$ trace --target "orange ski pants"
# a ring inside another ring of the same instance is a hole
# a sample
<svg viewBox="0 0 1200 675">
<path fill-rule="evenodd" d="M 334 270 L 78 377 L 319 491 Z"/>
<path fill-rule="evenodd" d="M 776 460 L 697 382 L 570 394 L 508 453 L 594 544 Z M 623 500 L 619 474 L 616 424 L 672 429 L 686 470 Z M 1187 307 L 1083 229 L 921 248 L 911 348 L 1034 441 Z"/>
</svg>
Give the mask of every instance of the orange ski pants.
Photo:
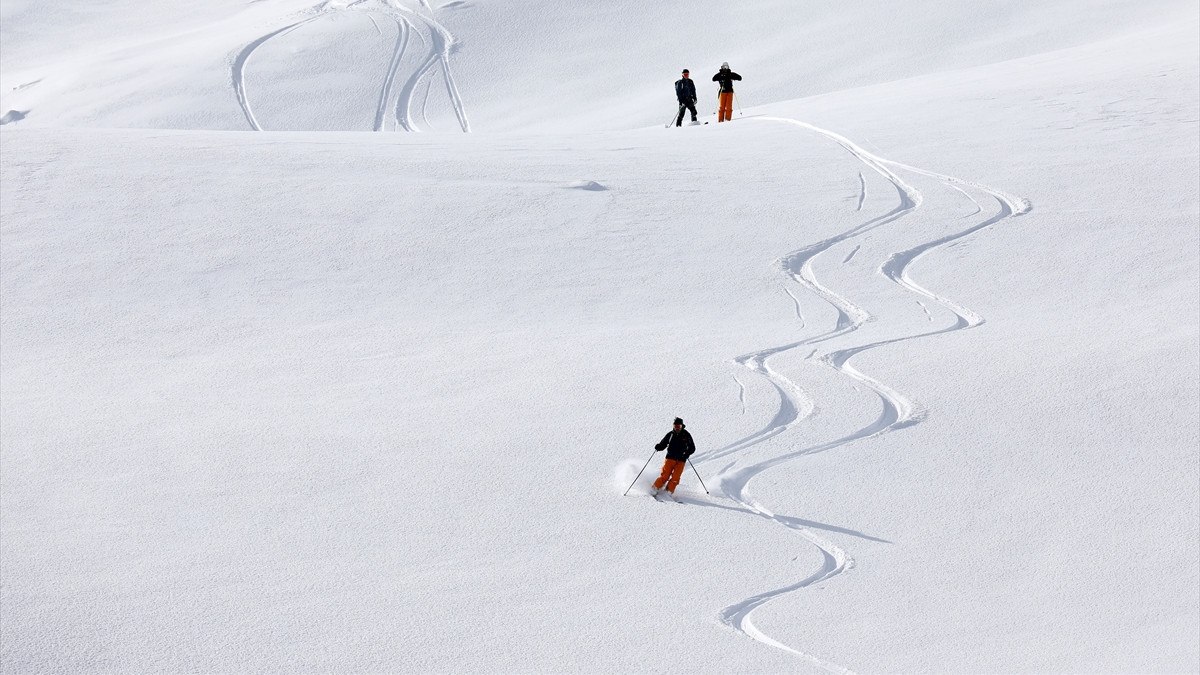
<svg viewBox="0 0 1200 675">
<path fill-rule="evenodd" d="M 667 458 L 664 463 L 660 477 L 654 483 L 654 489 L 661 489 L 665 483 L 669 492 L 673 493 L 681 480 L 686 462 Z"/>
<path fill-rule="evenodd" d="M 719 92 L 718 123 L 728 121 L 732 119 L 734 92 Z"/>
</svg>

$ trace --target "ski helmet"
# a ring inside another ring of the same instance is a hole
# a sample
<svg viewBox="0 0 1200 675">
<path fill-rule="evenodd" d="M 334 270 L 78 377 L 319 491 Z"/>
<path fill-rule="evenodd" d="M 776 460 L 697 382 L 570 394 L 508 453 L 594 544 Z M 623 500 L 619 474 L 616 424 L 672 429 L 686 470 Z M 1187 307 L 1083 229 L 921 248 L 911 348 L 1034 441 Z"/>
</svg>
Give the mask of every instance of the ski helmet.
<svg viewBox="0 0 1200 675">
<path fill-rule="evenodd" d="M 729 69 L 729 65 L 728 62 L 723 62 L 721 65 L 721 69 Z"/>
</svg>

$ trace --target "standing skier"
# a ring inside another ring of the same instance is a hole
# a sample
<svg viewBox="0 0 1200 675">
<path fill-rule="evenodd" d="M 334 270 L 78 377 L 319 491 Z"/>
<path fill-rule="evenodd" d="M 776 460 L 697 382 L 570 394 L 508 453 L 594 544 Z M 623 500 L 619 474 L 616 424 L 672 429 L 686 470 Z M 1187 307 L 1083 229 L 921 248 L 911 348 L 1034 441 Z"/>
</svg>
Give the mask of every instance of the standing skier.
<svg viewBox="0 0 1200 675">
<path fill-rule="evenodd" d="M 734 80 L 740 81 L 742 79 L 740 75 L 730 70 L 728 62 L 723 62 L 717 74 L 713 76 L 712 80 L 719 83 L 718 108 L 718 123 L 728 121 L 732 119 L 734 93 L 733 84 Z"/>
<path fill-rule="evenodd" d="M 675 84 L 675 90 L 679 106 L 678 117 L 677 115 L 675 126 L 681 127 L 685 110 L 690 112 L 692 123 L 698 123 L 697 112 L 695 105 L 697 98 L 694 81 L 690 79 L 688 68 L 682 71 L 682 77 Z"/>
<path fill-rule="evenodd" d="M 674 418 L 673 428 L 660 442 L 654 446 L 656 451 L 667 450 L 667 457 L 664 463 L 660 477 L 653 483 L 653 493 L 656 494 L 665 484 L 668 491 L 673 494 L 681 478 L 688 459 L 695 451 L 695 445 L 689 432 L 685 430 L 682 418 Z"/>
</svg>

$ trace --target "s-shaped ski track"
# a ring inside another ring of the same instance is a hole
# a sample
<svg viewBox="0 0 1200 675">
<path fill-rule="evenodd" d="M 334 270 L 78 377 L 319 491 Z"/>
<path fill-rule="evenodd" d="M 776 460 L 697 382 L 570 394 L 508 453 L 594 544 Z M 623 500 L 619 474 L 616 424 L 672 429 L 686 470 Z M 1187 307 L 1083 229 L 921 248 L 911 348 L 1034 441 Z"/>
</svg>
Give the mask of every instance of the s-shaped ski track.
<svg viewBox="0 0 1200 675">
<path fill-rule="evenodd" d="M 983 209 L 965 187 L 990 195 L 998 203 L 997 213 L 968 228 L 890 255 L 877 271 L 899 287 L 941 305 L 955 316 L 953 325 L 913 335 L 904 335 L 840 349 L 818 357 L 815 349 L 806 359 L 829 367 L 876 393 L 883 405 L 879 417 L 856 431 L 836 440 L 791 451 L 735 470 L 736 458 L 717 475 L 719 484 L 728 497 L 745 509 L 796 532 L 820 550 L 823 561 L 821 568 L 795 583 L 757 595 L 724 608 L 719 614 L 720 622 L 757 641 L 795 655 L 824 670 L 841 673 L 852 671 L 764 634 L 753 622 L 750 615 L 769 601 L 832 578 L 853 567 L 853 560 L 844 549 L 789 517 L 778 515 L 744 493 L 751 480 L 765 471 L 811 454 L 829 451 L 920 423 L 928 412 L 897 389 L 856 369 L 849 361 L 855 356 L 876 347 L 977 327 L 985 320 L 965 307 L 916 283 L 907 271 L 923 255 L 1032 209 L 1029 201 L 986 186 L 884 158 L 866 150 L 844 136 L 793 118 L 755 117 L 758 121 L 796 125 L 822 136 L 842 146 L 861 163 L 894 185 L 900 201 L 891 212 L 867 221 L 843 233 L 792 252 L 781 259 L 781 267 L 787 276 L 833 306 L 839 314 L 834 328 L 814 337 L 735 358 L 735 362 L 767 378 L 780 396 L 780 411 L 765 429 L 701 457 L 696 464 L 734 455 L 790 430 L 813 410 L 812 399 L 790 379 L 769 367 L 767 361 L 772 356 L 804 346 L 813 346 L 854 332 L 872 317 L 848 298 L 823 285 L 817 278 L 811 263 L 835 245 L 899 220 L 919 209 L 924 195 L 900 177 L 898 170 L 934 179 L 967 196 L 976 206 L 975 216 Z"/>
</svg>

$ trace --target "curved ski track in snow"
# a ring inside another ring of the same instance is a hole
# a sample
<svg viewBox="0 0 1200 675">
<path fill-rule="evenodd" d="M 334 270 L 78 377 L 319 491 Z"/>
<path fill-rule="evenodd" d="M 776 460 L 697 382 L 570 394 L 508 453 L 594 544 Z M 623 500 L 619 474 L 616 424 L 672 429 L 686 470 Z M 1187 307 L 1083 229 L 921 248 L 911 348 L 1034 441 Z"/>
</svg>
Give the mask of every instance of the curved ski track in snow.
<svg viewBox="0 0 1200 675">
<path fill-rule="evenodd" d="M 320 18 L 318 15 L 296 22 L 267 34 L 251 42 L 239 52 L 234 61 L 232 68 L 232 78 L 236 96 L 247 120 L 254 131 L 263 131 L 254 115 L 246 92 L 245 75 L 245 67 L 254 51 L 271 39 L 288 33 L 305 24 Z"/>
<path fill-rule="evenodd" d="M 885 177 L 896 187 L 900 203 L 888 213 L 868 220 L 852 229 L 788 254 L 778 262 L 785 273 L 826 301 L 838 311 L 838 321 L 833 329 L 815 337 L 737 357 L 734 361 L 766 376 L 781 394 L 781 408 L 775 419 L 765 429 L 705 455 L 700 461 L 707 461 L 731 455 L 779 434 L 812 412 L 813 406 L 806 395 L 791 381 L 771 370 L 764 362 L 771 356 L 805 345 L 815 345 L 833 338 L 852 332 L 872 318 L 870 314 L 846 298 L 827 288 L 816 278 L 811 264 L 818 256 L 836 245 L 899 219 L 917 208 L 922 195 L 875 159 L 867 160 L 850 148 L 858 148 L 843 137 L 839 143 L 871 168 Z M 796 392 L 796 398 L 788 397 L 786 391 Z M 806 410 L 806 415 L 800 415 L 798 410 Z"/>
<path fill-rule="evenodd" d="M 773 599 L 837 576 L 855 564 L 845 550 L 792 518 L 778 515 L 744 493 L 751 480 L 765 471 L 802 457 L 838 448 L 919 423 L 928 414 L 919 404 L 889 385 L 856 369 L 850 362 L 854 356 L 877 347 L 980 326 L 985 319 L 961 305 L 916 283 L 907 270 L 926 253 L 1032 209 L 1027 200 L 975 183 L 904 164 L 875 155 L 840 134 L 794 119 L 758 116 L 757 120 L 796 125 L 836 142 L 867 167 L 887 179 L 896 189 L 900 203 L 890 212 L 867 221 L 843 233 L 789 253 L 780 260 L 781 268 L 790 278 L 826 301 L 839 312 L 835 327 L 815 337 L 737 357 L 735 362 L 765 377 L 780 395 L 780 407 L 774 419 L 762 430 L 698 458 L 697 464 L 733 455 L 789 430 L 815 410 L 815 403 L 799 386 L 767 365 L 769 357 L 803 346 L 814 345 L 851 333 L 872 318 L 870 314 L 820 282 L 813 271 L 812 261 L 835 245 L 905 217 L 920 207 L 924 196 L 891 169 L 905 171 L 936 180 L 965 195 L 977 206 L 972 216 L 982 211 L 980 204 L 962 186 L 970 187 L 995 199 L 999 206 L 998 213 L 968 228 L 890 255 L 877 272 L 906 290 L 937 303 L 956 316 L 951 326 L 913 335 L 904 335 L 833 351 L 818 358 L 815 350 L 805 359 L 826 365 L 874 392 L 883 404 L 880 414 L 873 422 L 842 438 L 778 455 L 735 470 L 737 457 L 717 473 L 716 483 L 727 496 L 747 510 L 794 531 L 822 551 L 823 566 L 798 582 L 754 596 L 723 609 L 718 615 L 721 622 L 757 641 L 798 656 L 829 672 L 851 672 L 843 667 L 769 637 L 753 624 L 751 613 Z"/>
<path fill-rule="evenodd" d="M 450 55 L 456 42 L 454 37 L 447 28 L 435 19 L 427 3 L 422 3 L 429 15 L 402 6 L 396 0 L 392 0 L 389 7 L 409 15 L 423 23 L 429 32 L 430 36 L 428 43 L 419 32 L 418 36 L 430 51 L 402 87 L 396 101 L 395 110 L 397 125 L 409 131 L 419 131 L 411 112 L 413 98 L 422 80 L 431 72 L 435 65 L 440 64 L 448 98 L 463 132 L 467 134 L 471 131 L 464 104 L 449 65 Z M 430 87 L 426 89 L 421 109 L 421 118 L 426 119 L 426 110 Z"/>
<path fill-rule="evenodd" d="M 370 0 L 356 0 L 345 4 L 326 2 L 311 10 L 313 15 L 285 26 L 260 37 L 243 47 L 235 57 L 232 67 L 232 83 L 240 106 L 253 131 L 262 131 L 263 127 L 255 116 L 247 91 L 245 72 L 247 65 L 255 51 L 271 39 L 285 35 L 309 23 L 336 12 L 365 11 L 379 33 L 381 32 L 373 14 L 387 14 L 397 23 L 397 37 L 381 87 L 374 117 L 373 131 L 384 131 L 386 110 L 390 107 L 394 110 L 396 127 L 412 132 L 421 130 L 414 122 L 411 110 L 414 94 L 421 82 L 438 64 L 447 89 L 447 96 L 463 132 L 470 132 L 470 126 L 462 99 L 448 61 L 456 39 L 434 16 L 427 3 L 421 3 L 426 13 L 403 6 L 399 0 L 389 0 L 381 5 L 362 7 Z M 414 32 L 429 51 L 396 93 L 395 82 Z M 420 114 L 428 126 L 426 114 L 429 92 L 427 87 Z M 414 20 L 424 25 L 430 36 L 429 41 L 415 28 Z"/>
<path fill-rule="evenodd" d="M 374 131 L 383 131 L 384 117 L 390 99 L 392 87 L 399 67 L 407 48 L 411 36 L 412 26 L 406 19 L 398 18 L 396 20 L 398 34 L 392 56 L 379 96 L 374 124 Z"/>
<path fill-rule="evenodd" d="M 394 117 L 397 127 L 412 132 L 421 131 L 412 118 L 412 103 L 415 92 L 419 84 L 431 70 L 439 57 L 439 53 L 436 48 L 431 48 L 429 43 L 422 34 L 418 33 L 419 38 L 429 51 L 421 62 L 402 86 L 396 98 L 394 109 Z M 424 116 L 427 103 L 427 96 L 423 104 L 421 115 Z M 431 37 L 435 34 L 431 30 Z"/>
</svg>

